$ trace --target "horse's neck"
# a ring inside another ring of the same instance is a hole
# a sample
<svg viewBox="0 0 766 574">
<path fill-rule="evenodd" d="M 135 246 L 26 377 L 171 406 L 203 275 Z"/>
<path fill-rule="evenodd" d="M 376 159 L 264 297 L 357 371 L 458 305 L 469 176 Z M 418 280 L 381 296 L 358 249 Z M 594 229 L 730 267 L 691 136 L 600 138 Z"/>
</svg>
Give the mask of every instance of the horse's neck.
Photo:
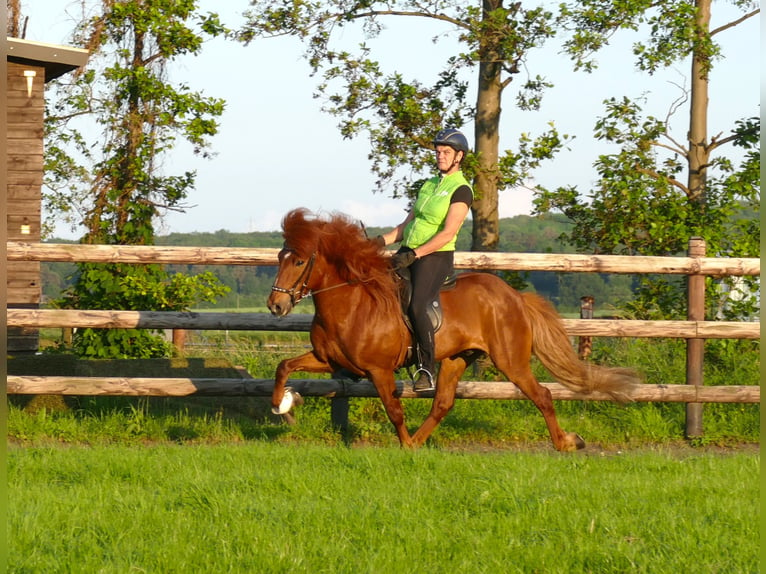
<svg viewBox="0 0 766 574">
<path fill-rule="evenodd" d="M 324 323 L 330 322 L 347 324 L 358 330 L 360 322 L 376 325 L 380 329 L 384 330 L 394 328 L 401 317 L 397 298 L 392 305 L 383 304 L 372 296 L 360 283 L 351 283 L 335 288 L 329 288 L 332 284 L 327 282 L 326 290 L 313 296 L 317 316 L 322 317 Z M 342 283 L 338 281 L 336 285 Z M 348 320 L 353 317 L 353 321 Z"/>
</svg>

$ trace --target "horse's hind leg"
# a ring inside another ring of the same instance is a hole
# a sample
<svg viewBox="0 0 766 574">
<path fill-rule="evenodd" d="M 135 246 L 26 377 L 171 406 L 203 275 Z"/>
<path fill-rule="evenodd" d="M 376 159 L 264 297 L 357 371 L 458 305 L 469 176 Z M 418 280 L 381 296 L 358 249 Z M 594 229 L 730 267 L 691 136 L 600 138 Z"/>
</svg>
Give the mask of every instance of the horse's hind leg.
<svg viewBox="0 0 766 574">
<path fill-rule="evenodd" d="M 526 364 L 513 368 L 501 358 L 493 356 L 492 359 L 496 366 L 534 403 L 543 416 L 555 448 L 560 451 L 569 452 L 584 448 L 585 443 L 581 437 L 575 433 L 567 433 L 560 426 L 557 420 L 552 398 L 550 391 L 538 382 L 531 370 L 528 358 Z"/>
<path fill-rule="evenodd" d="M 555 448 L 560 451 L 569 452 L 584 448 L 586 444 L 578 434 L 564 432 L 557 420 L 550 391 L 539 383 L 529 368 L 528 372 L 522 375 L 517 374 L 511 379 L 536 406 L 543 416 Z"/>
<path fill-rule="evenodd" d="M 414 446 L 421 446 L 433 432 L 454 405 L 455 399 L 456 387 L 460 377 L 466 368 L 467 362 L 462 356 L 452 359 L 444 359 L 440 366 L 434 399 L 429 414 L 415 433 L 412 438 Z"/>
</svg>

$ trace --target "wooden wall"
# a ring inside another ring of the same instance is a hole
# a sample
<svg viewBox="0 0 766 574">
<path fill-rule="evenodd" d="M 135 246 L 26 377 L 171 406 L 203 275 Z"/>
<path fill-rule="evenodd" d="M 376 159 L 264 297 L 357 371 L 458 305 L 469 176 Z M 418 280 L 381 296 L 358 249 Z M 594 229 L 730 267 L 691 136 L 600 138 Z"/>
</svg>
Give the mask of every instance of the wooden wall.
<svg viewBox="0 0 766 574">
<path fill-rule="evenodd" d="M 43 128 L 45 68 L 41 66 L 25 65 L 7 62 L 7 165 L 7 241 L 40 242 L 41 208 L 41 192 L 43 172 Z M 7 261 L 7 302 L 9 308 L 38 308 L 41 294 L 39 262 Z M 39 330 L 21 327 L 8 328 L 8 353 L 37 351 L 39 344 Z M 35 72 L 30 96 L 25 72 Z"/>
</svg>

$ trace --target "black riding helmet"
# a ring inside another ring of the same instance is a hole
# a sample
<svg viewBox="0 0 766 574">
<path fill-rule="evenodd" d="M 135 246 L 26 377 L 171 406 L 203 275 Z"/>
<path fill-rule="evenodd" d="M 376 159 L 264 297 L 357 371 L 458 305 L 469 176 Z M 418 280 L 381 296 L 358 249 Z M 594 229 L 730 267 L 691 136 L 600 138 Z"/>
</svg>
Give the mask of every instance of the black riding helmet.
<svg viewBox="0 0 766 574">
<path fill-rule="evenodd" d="M 451 147 L 456 151 L 462 151 L 465 156 L 469 151 L 469 147 L 467 139 L 462 132 L 454 128 L 445 128 L 437 133 L 432 142 L 434 146 L 441 145 L 446 145 Z"/>
</svg>

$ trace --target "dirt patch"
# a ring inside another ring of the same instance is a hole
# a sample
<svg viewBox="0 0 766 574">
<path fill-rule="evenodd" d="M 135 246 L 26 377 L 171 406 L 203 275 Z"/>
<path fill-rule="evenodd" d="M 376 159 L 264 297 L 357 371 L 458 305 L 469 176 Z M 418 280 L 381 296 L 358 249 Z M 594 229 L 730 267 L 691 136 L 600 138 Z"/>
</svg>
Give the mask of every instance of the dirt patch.
<svg viewBox="0 0 766 574">
<path fill-rule="evenodd" d="M 682 441 L 663 443 L 646 443 L 626 445 L 604 444 L 594 442 L 589 444 L 583 449 L 574 453 L 565 453 L 561 456 L 596 456 L 600 457 L 615 456 L 630 452 L 634 454 L 638 452 L 664 453 L 679 458 L 704 454 L 711 454 L 724 456 L 734 454 L 760 454 L 760 443 L 705 444 L 697 445 Z M 439 450 L 459 452 L 510 452 L 531 453 L 544 452 L 557 453 L 549 441 L 535 442 L 505 443 L 500 444 L 494 443 L 487 444 L 483 443 L 468 444 L 464 443 L 440 445 Z"/>
</svg>

